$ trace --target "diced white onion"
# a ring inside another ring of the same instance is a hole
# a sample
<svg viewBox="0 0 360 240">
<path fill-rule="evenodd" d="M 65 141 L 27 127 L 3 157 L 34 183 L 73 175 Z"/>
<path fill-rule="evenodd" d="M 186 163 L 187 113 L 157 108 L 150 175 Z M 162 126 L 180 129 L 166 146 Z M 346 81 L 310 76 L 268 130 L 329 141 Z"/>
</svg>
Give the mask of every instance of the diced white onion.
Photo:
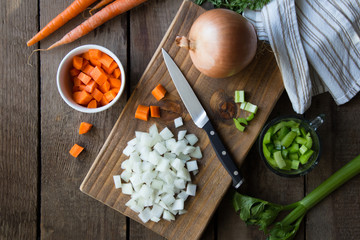
<svg viewBox="0 0 360 240">
<path fill-rule="evenodd" d="M 183 122 L 182 117 L 177 117 L 179 118 L 174 119 L 174 124 L 176 129 L 177 128 L 181 126 L 183 126 Z"/>
<path fill-rule="evenodd" d="M 121 184 L 122 186 L 121 181 L 121 176 L 119 175 L 114 175 L 113 178 L 115 186 L 116 189 L 121 188 Z"/>
<path fill-rule="evenodd" d="M 194 134 L 187 134 L 186 130 L 179 131 L 177 135 L 178 139 L 173 139 L 173 133 L 166 127 L 160 132 L 154 123 L 147 132 L 135 131 L 135 137 L 127 142 L 127 146 L 123 150 L 124 155 L 130 157 L 122 162 L 121 167 L 124 171 L 119 175 L 113 176 L 115 188 L 122 188 L 123 194 L 130 195 L 131 198 L 125 205 L 137 213 L 141 221 L 145 223 L 150 220 L 154 222 L 159 222 L 161 218 L 168 221 L 175 221 L 175 215 L 187 213 L 184 207 L 186 199 L 190 196 L 195 196 L 196 190 L 196 185 L 191 183 L 191 177 L 189 172 L 198 173 L 198 168 L 196 160 L 191 159 L 203 157 L 199 146 L 192 146 L 197 143 L 198 139 Z M 174 121 L 176 128 L 183 124 L 181 118 Z"/>
</svg>

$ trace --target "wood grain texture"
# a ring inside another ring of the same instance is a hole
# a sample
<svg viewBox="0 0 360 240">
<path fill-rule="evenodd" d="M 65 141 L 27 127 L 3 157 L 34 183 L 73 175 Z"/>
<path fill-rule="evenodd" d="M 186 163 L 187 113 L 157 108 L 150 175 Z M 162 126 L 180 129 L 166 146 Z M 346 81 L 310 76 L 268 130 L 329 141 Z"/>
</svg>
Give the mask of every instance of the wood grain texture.
<svg viewBox="0 0 360 240">
<path fill-rule="evenodd" d="M 151 91 L 159 82 L 167 89 L 168 93 L 164 101 L 159 102 L 163 108 L 169 108 L 162 118 L 156 122 L 159 128 L 167 126 L 172 130 L 173 119 L 181 115 L 185 122 L 185 126 L 189 131 L 198 135 L 203 157 L 199 162 L 200 172 L 193 180 L 198 186 L 197 196 L 189 199 L 185 207 L 190 211 L 173 222 L 162 221 L 156 224 L 146 223 L 147 227 L 168 239 L 195 239 L 200 237 L 225 192 L 230 185 L 231 179 L 216 157 L 214 152 L 205 133 L 194 125 L 185 109 L 171 80 L 163 61 L 159 46 L 128 102 L 81 186 L 81 190 L 98 200 L 139 222 L 138 216 L 124 205 L 130 198 L 114 188 L 112 176 L 121 172 L 120 164 L 125 158 L 122 153 L 127 141 L 133 138 L 135 130 L 146 131 L 151 124 L 155 123 L 152 119 L 148 122 L 134 120 L 134 110 L 138 104 L 151 104 L 157 101 L 151 97 Z M 199 73 L 192 65 L 188 52 L 175 46 L 174 39 L 177 34 L 187 35 L 193 21 L 205 10 L 186 0 L 181 7 L 160 45 L 166 49 L 179 66 L 210 116 L 233 156 L 240 166 L 283 90 L 282 81 L 272 54 L 267 51 L 259 51 L 255 59 L 244 71 L 229 79 L 210 79 Z M 211 99 L 222 91 L 226 96 L 225 101 L 232 97 L 235 89 L 244 89 L 248 92 L 247 99 L 251 102 L 258 105 L 260 109 L 246 132 L 242 134 L 234 130 L 231 119 L 225 120 L 217 114 L 218 109 L 210 106 Z"/>
<path fill-rule="evenodd" d="M 0 57 L 0 74 L 1 78 L 0 97 L 0 201 L 0 239 L 35 239 L 37 235 L 38 181 L 38 148 L 39 144 L 38 137 L 38 100 L 39 96 L 38 67 L 38 59 L 36 55 L 29 61 L 33 66 L 27 65 L 27 58 L 32 51 L 26 47 L 25 41 L 37 28 L 38 24 L 36 16 L 37 12 L 36 1 L 1 1 L 0 6 L 0 44 L 1 48 Z"/>
<path fill-rule="evenodd" d="M 348 103 L 341 106 L 336 106 L 329 94 L 323 94 L 314 98 L 311 107 L 307 113 L 307 118 L 314 118 L 317 114 L 322 113 L 326 115 L 324 124 L 318 130 L 320 137 L 323 151 L 318 165 L 307 177 L 306 192 L 308 193 L 319 185 L 336 171 L 358 155 L 360 154 L 359 142 L 360 128 L 358 127 L 360 116 L 359 110 L 360 102 L 360 96 L 358 95 Z M 341 240 L 359 239 L 360 233 L 360 206 L 359 202 L 360 198 L 360 176 L 356 176 L 316 206 L 307 214 L 306 229 L 306 239 L 318 239 Z"/>
<path fill-rule="evenodd" d="M 97 44 L 105 47 L 114 52 L 118 57 L 126 69 L 127 63 L 127 15 L 125 14 L 113 19 L 75 42 L 68 44 L 47 52 L 41 52 L 41 161 L 41 239 L 126 239 L 126 218 L 120 214 L 81 193 L 78 188 L 105 140 L 125 104 L 127 98 L 126 92 L 116 104 L 104 112 L 93 114 L 87 114 L 78 112 L 69 107 L 61 98 L 56 86 L 56 72 L 61 59 L 73 48 L 86 44 Z M 64 1 L 40 1 L 40 17 L 42 27 L 51 19 L 70 4 L 72 0 Z M 66 33 L 83 21 L 84 17 L 80 15 L 40 43 L 42 48 L 46 47 L 59 39 Z M 70 156 L 68 152 L 74 142 L 86 148 L 77 159 Z M 77 134 L 81 121 L 91 122 L 94 126 L 89 133 L 82 135 Z"/>
</svg>

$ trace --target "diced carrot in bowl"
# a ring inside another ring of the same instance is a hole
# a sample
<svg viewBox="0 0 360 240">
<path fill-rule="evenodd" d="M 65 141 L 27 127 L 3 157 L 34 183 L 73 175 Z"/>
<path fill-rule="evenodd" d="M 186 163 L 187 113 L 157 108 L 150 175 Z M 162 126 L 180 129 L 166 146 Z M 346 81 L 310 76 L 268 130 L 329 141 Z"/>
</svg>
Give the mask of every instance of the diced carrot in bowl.
<svg viewBox="0 0 360 240">
<path fill-rule="evenodd" d="M 97 59 L 99 59 L 101 57 L 102 53 L 99 49 L 89 49 L 88 53 L 89 53 L 90 58 Z"/>
<path fill-rule="evenodd" d="M 73 67 L 76 69 L 81 70 L 83 63 L 83 58 L 78 56 L 74 56 L 73 59 Z"/>
</svg>

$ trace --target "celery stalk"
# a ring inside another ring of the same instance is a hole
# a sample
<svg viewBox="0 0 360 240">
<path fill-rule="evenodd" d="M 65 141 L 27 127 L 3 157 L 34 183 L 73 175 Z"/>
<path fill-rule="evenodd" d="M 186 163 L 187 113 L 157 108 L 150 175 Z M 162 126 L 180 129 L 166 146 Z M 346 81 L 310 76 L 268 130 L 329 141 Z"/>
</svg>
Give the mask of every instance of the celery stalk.
<svg viewBox="0 0 360 240">
<path fill-rule="evenodd" d="M 313 207 L 343 184 L 360 173 L 360 154 L 331 176 L 300 201 L 284 206 L 272 203 L 259 199 L 246 196 L 236 193 L 233 200 L 235 211 L 240 211 L 240 218 L 248 224 L 257 225 L 266 233 L 270 230 L 268 239 L 284 239 L 282 240 L 292 239 L 296 234 L 299 228 L 301 222 L 307 212 Z M 281 211 L 292 210 L 291 212 L 279 222 L 272 224 Z"/>
</svg>

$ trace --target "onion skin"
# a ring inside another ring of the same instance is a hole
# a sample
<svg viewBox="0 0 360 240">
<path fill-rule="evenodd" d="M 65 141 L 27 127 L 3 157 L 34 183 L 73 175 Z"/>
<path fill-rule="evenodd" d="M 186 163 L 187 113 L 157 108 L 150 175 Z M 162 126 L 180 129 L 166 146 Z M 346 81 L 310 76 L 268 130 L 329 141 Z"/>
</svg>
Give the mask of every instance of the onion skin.
<svg viewBox="0 0 360 240">
<path fill-rule="evenodd" d="M 194 65 L 199 71 L 208 76 L 214 78 L 224 78 L 232 76 L 238 73 L 246 67 L 252 60 L 256 54 L 257 44 L 257 38 L 254 26 L 239 14 L 227 9 L 214 9 L 206 12 L 199 16 L 193 24 L 190 30 L 188 39 L 184 36 L 175 38 L 178 46 L 187 48 L 190 52 L 190 56 Z"/>
</svg>

